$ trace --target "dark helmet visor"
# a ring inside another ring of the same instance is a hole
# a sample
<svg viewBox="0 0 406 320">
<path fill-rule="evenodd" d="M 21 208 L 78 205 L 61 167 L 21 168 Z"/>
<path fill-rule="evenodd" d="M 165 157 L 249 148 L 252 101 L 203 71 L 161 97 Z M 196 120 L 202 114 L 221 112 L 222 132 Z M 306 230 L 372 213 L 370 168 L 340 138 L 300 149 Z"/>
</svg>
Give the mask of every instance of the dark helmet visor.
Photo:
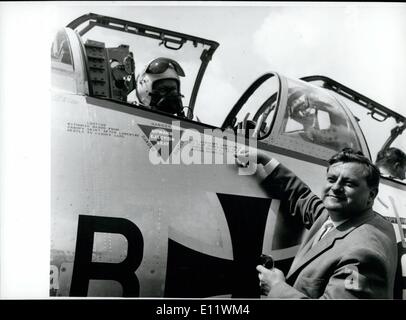
<svg viewBox="0 0 406 320">
<path fill-rule="evenodd" d="M 178 75 L 183 77 L 186 75 L 185 74 L 182 68 L 179 64 L 179 63 L 174 60 L 167 58 L 157 58 L 152 61 L 148 66 L 146 70 L 146 73 L 155 74 L 159 74 L 163 73 L 170 67 L 172 67 Z"/>
</svg>

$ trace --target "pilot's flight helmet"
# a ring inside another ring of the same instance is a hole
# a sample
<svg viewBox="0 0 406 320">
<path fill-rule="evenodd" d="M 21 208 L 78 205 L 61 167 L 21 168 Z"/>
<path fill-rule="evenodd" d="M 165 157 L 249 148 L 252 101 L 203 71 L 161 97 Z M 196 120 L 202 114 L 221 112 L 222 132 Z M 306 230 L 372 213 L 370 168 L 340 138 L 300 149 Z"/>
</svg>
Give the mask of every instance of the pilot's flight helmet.
<svg viewBox="0 0 406 320">
<path fill-rule="evenodd" d="M 167 58 L 160 57 L 155 59 L 148 63 L 144 70 L 141 72 L 137 78 L 137 86 L 136 93 L 139 100 L 142 104 L 146 106 L 150 106 L 151 102 L 151 94 L 154 82 L 164 79 L 175 79 L 178 84 L 178 89 L 180 93 L 180 83 L 179 76 L 185 77 L 185 74 L 179 63 L 174 60 Z"/>
<path fill-rule="evenodd" d="M 289 88 L 287 106 L 288 104 L 288 111 L 290 115 L 293 119 L 305 118 L 314 115 L 316 110 L 312 104 L 309 96 L 310 92 L 304 88 L 300 88 L 296 87 L 297 88 Z"/>
</svg>

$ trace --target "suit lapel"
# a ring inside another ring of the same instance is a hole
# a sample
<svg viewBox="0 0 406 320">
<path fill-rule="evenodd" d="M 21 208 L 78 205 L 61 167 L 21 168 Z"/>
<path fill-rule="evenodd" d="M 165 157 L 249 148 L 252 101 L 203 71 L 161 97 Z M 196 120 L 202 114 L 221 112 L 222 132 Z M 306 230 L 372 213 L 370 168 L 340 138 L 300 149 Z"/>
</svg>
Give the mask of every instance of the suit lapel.
<svg viewBox="0 0 406 320">
<path fill-rule="evenodd" d="M 338 227 L 333 229 L 312 248 L 311 249 L 312 241 L 317 231 L 326 220 L 327 218 L 323 219 L 318 228 L 314 228 L 316 229 L 312 237 L 308 239 L 307 243 L 303 246 L 295 259 L 288 273 L 287 278 L 291 277 L 295 273 L 300 269 L 333 246 L 335 240 L 344 238 L 348 234 L 372 216 L 372 212 L 371 211 L 354 219 L 350 219 Z"/>
<path fill-rule="evenodd" d="M 296 256 L 293 261 L 289 272 L 287 276 L 288 277 L 289 277 L 292 271 L 296 269 L 301 262 L 306 253 L 309 251 L 312 245 L 314 238 L 318 231 L 326 220 L 328 219 L 328 214 L 325 210 L 315 222 L 309 231 L 307 235 L 303 240 L 302 244 L 299 249 Z"/>
</svg>

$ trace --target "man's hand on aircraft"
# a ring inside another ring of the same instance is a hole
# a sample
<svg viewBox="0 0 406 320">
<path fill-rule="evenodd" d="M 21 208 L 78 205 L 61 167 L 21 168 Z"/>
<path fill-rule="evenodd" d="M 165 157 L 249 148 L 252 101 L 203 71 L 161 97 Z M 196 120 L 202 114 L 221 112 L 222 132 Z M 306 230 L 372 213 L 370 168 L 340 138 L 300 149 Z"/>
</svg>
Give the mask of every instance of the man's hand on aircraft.
<svg viewBox="0 0 406 320">
<path fill-rule="evenodd" d="M 237 165 L 242 166 L 242 167 L 247 166 L 248 162 L 253 160 L 260 164 L 264 165 L 268 163 L 271 159 L 271 157 L 270 157 L 262 151 L 257 149 L 246 147 L 248 146 L 243 146 L 238 149 L 235 156 Z"/>
</svg>

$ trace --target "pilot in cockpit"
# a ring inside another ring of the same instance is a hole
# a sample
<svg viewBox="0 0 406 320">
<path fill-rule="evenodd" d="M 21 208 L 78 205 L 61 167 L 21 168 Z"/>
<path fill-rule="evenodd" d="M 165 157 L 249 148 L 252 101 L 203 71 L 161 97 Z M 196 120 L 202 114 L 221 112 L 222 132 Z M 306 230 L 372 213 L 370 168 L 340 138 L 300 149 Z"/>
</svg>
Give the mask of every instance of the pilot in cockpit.
<svg viewBox="0 0 406 320">
<path fill-rule="evenodd" d="M 389 148 L 385 149 L 378 152 L 376 160 L 376 164 L 380 171 L 382 176 L 399 180 L 406 182 L 406 155 L 403 151 L 399 149 L 394 147 Z"/>
<path fill-rule="evenodd" d="M 173 114 L 178 116 L 185 117 L 182 100 L 183 95 L 181 94 L 180 87 L 180 81 L 179 77 L 184 77 L 185 73 L 179 63 L 172 59 L 160 57 L 151 61 L 137 77 L 136 93 L 140 103 L 144 106 L 151 109 Z"/>
<path fill-rule="evenodd" d="M 350 142 L 348 135 L 348 127 L 345 118 L 335 107 L 324 101 L 314 92 L 301 88 L 289 88 L 287 107 L 287 116 L 294 120 L 302 126 L 301 130 L 290 131 L 285 131 L 285 133 L 291 136 L 295 136 L 303 140 L 328 147 L 336 150 L 340 150 L 345 147 L 353 147 Z M 328 128 L 321 128 L 320 117 L 321 112 L 328 114 Z"/>
</svg>

